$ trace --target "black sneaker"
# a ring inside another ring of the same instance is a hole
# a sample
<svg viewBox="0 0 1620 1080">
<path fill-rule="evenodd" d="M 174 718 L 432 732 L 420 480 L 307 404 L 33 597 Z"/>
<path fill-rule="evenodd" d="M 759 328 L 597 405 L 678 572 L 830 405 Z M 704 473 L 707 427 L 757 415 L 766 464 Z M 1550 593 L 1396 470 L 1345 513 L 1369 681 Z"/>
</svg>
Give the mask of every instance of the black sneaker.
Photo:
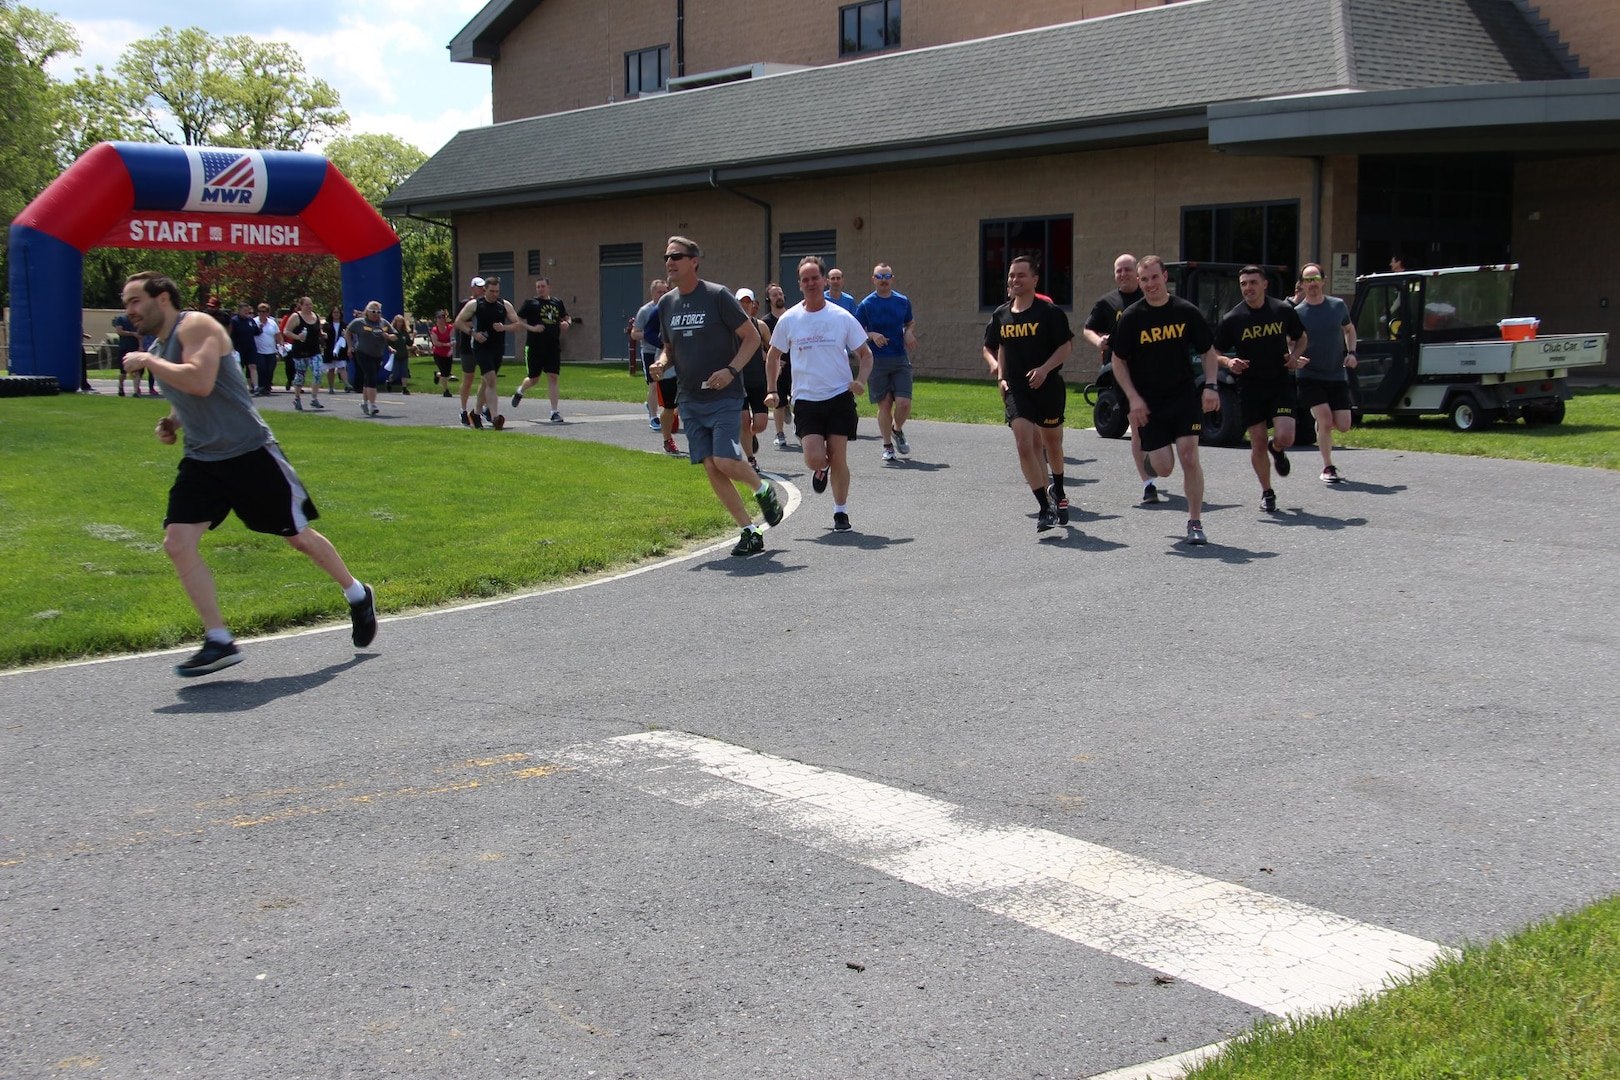
<svg viewBox="0 0 1620 1080">
<path fill-rule="evenodd" d="M 1036 528 L 1038 533 L 1048 531 L 1056 527 L 1058 523 L 1056 511 L 1049 507 L 1044 507 L 1038 513 Z"/>
<path fill-rule="evenodd" d="M 349 604 L 352 627 L 352 641 L 355 647 L 363 648 L 372 642 L 377 632 L 377 622 L 373 589 L 367 584 L 364 599 L 359 602 Z"/>
<path fill-rule="evenodd" d="M 1191 520 L 1187 523 L 1186 532 L 1186 542 L 1190 545 L 1197 546 L 1207 544 L 1207 539 L 1201 525 L 1201 520 Z"/>
<path fill-rule="evenodd" d="M 489 408 L 486 406 L 481 411 L 481 416 L 485 423 L 493 424 L 494 419 L 491 415 Z"/>
<path fill-rule="evenodd" d="M 483 420 L 477 411 L 472 411 L 467 414 L 474 429 L 482 430 L 484 426 Z"/>
<path fill-rule="evenodd" d="M 1280 477 L 1287 477 L 1291 471 L 1291 464 L 1285 452 L 1276 448 L 1272 442 L 1268 441 L 1266 445 L 1271 457 L 1275 471 Z"/>
<path fill-rule="evenodd" d="M 1260 509 L 1266 513 L 1275 513 L 1277 509 L 1276 495 L 1272 489 L 1267 489 L 1262 492 L 1262 496 Z"/>
<path fill-rule="evenodd" d="M 548 419 L 549 423 L 559 424 L 564 422 L 562 417 L 559 411 L 552 411 Z"/>
<path fill-rule="evenodd" d="M 1054 506 L 1058 526 L 1067 526 L 1070 521 L 1070 503 L 1066 496 L 1055 501 Z"/>
<path fill-rule="evenodd" d="M 1144 487 L 1141 502 L 1144 505 L 1160 503 L 1160 496 L 1154 484 L 1150 483 Z"/>
<path fill-rule="evenodd" d="M 1335 466 L 1329 465 L 1324 467 L 1320 475 L 1321 482 L 1329 484 L 1335 484 L 1342 483 L 1343 479 L 1338 472 Z"/>
<path fill-rule="evenodd" d="M 221 643 L 206 640 L 200 650 L 191 657 L 174 668 L 176 675 L 183 677 L 194 677 L 208 674 L 239 663 L 243 658 L 240 648 L 233 642 Z"/>
<path fill-rule="evenodd" d="M 763 535 L 756 529 L 749 527 L 744 527 L 737 545 L 732 549 L 731 555 L 735 557 L 744 557 L 764 551 Z"/>
<path fill-rule="evenodd" d="M 524 394 L 520 392 L 515 392 L 511 399 L 511 406 L 515 409 L 519 406 Z"/>
<path fill-rule="evenodd" d="M 768 525 L 775 527 L 783 520 L 783 510 L 773 487 L 767 479 L 765 492 L 756 494 L 756 499 Z"/>
<path fill-rule="evenodd" d="M 812 478 L 812 488 L 815 493 L 821 493 L 825 491 L 828 485 L 830 472 L 829 468 L 813 471 Z"/>
<path fill-rule="evenodd" d="M 836 532 L 847 532 L 852 531 L 852 527 L 849 516 L 846 512 L 835 512 L 833 516 L 833 530 Z"/>
<path fill-rule="evenodd" d="M 463 427 L 472 427 L 469 411 L 462 410 L 460 414 L 460 421 Z M 449 396 L 447 391 L 446 396 Z"/>
</svg>

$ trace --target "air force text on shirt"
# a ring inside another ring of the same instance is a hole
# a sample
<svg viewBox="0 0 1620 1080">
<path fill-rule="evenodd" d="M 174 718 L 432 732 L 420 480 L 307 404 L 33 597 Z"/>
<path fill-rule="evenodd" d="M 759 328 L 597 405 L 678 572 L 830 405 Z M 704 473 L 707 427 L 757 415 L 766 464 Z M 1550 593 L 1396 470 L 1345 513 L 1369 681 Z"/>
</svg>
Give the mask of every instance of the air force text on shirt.
<svg viewBox="0 0 1620 1080">
<path fill-rule="evenodd" d="M 670 317 L 670 329 L 672 333 L 678 333 L 688 337 L 705 326 L 707 312 L 701 311 L 678 313 Z"/>
</svg>

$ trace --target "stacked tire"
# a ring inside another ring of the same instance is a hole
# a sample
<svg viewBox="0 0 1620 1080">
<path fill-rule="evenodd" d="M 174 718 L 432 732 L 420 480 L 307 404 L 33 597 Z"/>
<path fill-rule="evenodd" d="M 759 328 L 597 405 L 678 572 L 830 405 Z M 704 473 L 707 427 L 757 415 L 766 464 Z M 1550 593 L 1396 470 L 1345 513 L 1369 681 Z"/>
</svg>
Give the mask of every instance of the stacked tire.
<svg viewBox="0 0 1620 1080">
<path fill-rule="evenodd" d="M 14 397 L 51 396 L 60 394 L 59 380 L 53 376 L 2 376 L 0 380 L 0 398 Z"/>
</svg>

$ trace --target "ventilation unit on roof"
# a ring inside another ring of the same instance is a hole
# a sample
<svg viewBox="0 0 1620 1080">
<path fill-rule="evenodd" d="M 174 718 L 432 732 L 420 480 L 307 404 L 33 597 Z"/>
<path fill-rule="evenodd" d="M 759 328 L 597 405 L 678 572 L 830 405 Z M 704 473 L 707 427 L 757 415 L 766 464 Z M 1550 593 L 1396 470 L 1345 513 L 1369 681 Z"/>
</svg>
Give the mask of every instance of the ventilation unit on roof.
<svg viewBox="0 0 1620 1080">
<path fill-rule="evenodd" d="M 796 71 L 805 70 L 805 66 L 762 62 L 667 79 L 667 92 L 675 92 L 740 81 Z"/>
</svg>

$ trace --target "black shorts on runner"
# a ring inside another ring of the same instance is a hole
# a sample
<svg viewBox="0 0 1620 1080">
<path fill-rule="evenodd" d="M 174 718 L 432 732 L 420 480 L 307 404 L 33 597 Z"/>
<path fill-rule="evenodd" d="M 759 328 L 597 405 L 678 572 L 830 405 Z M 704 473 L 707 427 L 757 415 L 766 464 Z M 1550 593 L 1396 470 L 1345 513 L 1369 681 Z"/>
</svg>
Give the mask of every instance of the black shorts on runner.
<svg viewBox="0 0 1620 1080">
<path fill-rule="evenodd" d="M 859 417 L 857 404 L 853 392 L 847 391 L 832 398 L 820 401 L 799 400 L 794 403 L 793 412 L 796 435 L 801 442 L 808 436 L 843 436 L 852 440 L 857 438 Z"/>
<path fill-rule="evenodd" d="M 766 415 L 769 411 L 765 403 L 767 392 L 763 378 L 751 386 L 745 378 L 744 387 L 747 411 L 753 415 Z"/>
<path fill-rule="evenodd" d="M 1148 452 L 1170 445 L 1180 438 L 1197 435 L 1201 432 L 1205 417 L 1201 401 L 1201 387 L 1189 385 L 1189 390 L 1175 398 L 1157 402 L 1148 402 L 1149 419 L 1140 432 L 1142 451 Z"/>
<path fill-rule="evenodd" d="M 532 379 L 537 378 L 544 374 L 560 374 L 560 348 L 551 350 L 529 346 L 526 350 L 526 366 L 527 376 Z"/>
<path fill-rule="evenodd" d="M 1009 427 L 1015 419 L 1023 419 L 1043 428 L 1057 428 L 1063 425 L 1065 417 L 1066 393 L 1065 384 L 1060 374 L 1052 372 L 1038 389 L 1014 385 L 1004 396 L 1006 419 Z"/>
<path fill-rule="evenodd" d="M 1305 379 L 1299 379 L 1297 387 L 1297 407 L 1302 412 L 1310 412 L 1317 404 L 1327 404 L 1333 412 L 1352 411 L 1352 404 L 1348 382 Z"/>
<path fill-rule="evenodd" d="M 205 461 L 183 456 L 169 496 L 164 525 L 208 522 L 210 529 L 218 527 L 232 511 L 250 531 L 285 536 L 297 535 L 319 516 L 315 506 L 294 470 L 274 443 L 242 455 L 221 461 Z"/>
<path fill-rule="evenodd" d="M 673 375 L 656 381 L 658 401 L 661 408 L 666 409 L 675 409 L 678 404 L 678 378 Z"/>
<path fill-rule="evenodd" d="M 1271 380 L 1252 380 L 1241 378 L 1237 380 L 1243 430 L 1262 424 L 1269 426 L 1274 418 L 1292 418 L 1295 414 L 1295 389 L 1293 379 Z"/>
<path fill-rule="evenodd" d="M 778 396 L 778 408 L 790 408 L 793 403 L 792 393 L 791 363 L 785 356 L 780 365 L 777 384 L 775 389 Z"/>
<path fill-rule="evenodd" d="M 353 368 L 353 385 L 355 389 L 362 389 L 379 386 L 381 358 L 364 356 L 358 354 L 354 357 Z"/>
</svg>

